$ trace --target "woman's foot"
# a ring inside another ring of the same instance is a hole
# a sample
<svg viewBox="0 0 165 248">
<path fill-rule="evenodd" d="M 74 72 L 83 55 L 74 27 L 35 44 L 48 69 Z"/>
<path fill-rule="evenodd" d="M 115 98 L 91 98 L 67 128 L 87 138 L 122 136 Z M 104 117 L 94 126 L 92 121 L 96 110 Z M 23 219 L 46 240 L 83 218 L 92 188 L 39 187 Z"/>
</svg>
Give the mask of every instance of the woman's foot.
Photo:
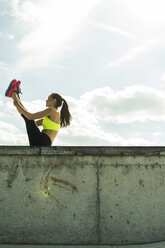
<svg viewBox="0 0 165 248">
<path fill-rule="evenodd" d="M 10 83 L 7 90 L 6 89 L 5 96 L 8 97 L 12 97 L 12 92 L 16 92 L 17 88 L 16 87 L 17 80 L 15 79 L 13 79 Z"/>
<path fill-rule="evenodd" d="M 20 86 L 21 82 L 22 81 L 18 81 L 15 79 L 10 82 L 12 83 L 10 83 L 8 88 L 5 93 L 5 96 L 12 98 L 12 93 L 15 92 L 19 94 L 20 92 L 22 94 Z"/>
</svg>

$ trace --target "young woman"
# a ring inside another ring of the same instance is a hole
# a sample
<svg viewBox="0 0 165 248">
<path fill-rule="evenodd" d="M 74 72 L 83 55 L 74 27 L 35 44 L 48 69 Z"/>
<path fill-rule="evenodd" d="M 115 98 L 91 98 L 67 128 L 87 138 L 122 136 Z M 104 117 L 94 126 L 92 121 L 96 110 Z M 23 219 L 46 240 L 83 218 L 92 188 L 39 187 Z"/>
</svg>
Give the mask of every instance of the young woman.
<svg viewBox="0 0 165 248">
<path fill-rule="evenodd" d="M 26 127 L 27 132 L 30 146 L 51 146 L 61 126 L 62 127 L 66 127 L 69 125 L 72 118 L 71 114 L 70 114 L 68 105 L 65 99 L 62 98 L 62 96 L 56 93 L 51 93 L 53 94 L 49 95 L 46 101 L 46 106 L 49 107 L 42 111 L 34 113 L 30 113 L 23 105 L 20 98 L 19 93 L 21 93 L 20 87 L 19 86 L 21 82 L 14 79 L 15 80 L 12 80 L 7 90 L 6 91 L 5 96 L 13 98 L 13 101 L 14 105 L 25 121 Z M 41 133 L 40 129 L 37 127 L 43 125 L 43 129 Z M 58 111 L 58 107 L 62 107 L 60 111 L 59 113 Z M 38 119 L 40 120 L 35 121 L 33 120 Z"/>
</svg>

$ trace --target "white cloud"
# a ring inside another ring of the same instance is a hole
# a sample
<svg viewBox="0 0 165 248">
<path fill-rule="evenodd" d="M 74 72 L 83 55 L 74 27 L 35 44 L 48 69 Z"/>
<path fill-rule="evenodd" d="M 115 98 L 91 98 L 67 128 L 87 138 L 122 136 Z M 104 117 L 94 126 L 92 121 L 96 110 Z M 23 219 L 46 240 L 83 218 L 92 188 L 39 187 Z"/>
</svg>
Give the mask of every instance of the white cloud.
<svg viewBox="0 0 165 248">
<path fill-rule="evenodd" d="M 90 96 L 92 98 L 94 92 L 89 92 L 84 95 L 78 100 L 71 97 L 63 97 L 68 101 L 72 117 L 71 126 L 61 129 L 54 142 L 53 145 L 71 145 L 75 146 L 79 145 L 83 146 L 84 145 L 98 146 L 119 145 L 150 145 L 155 143 L 153 141 L 149 141 L 142 137 L 136 138 L 129 138 L 125 139 L 115 132 L 110 132 L 112 131 L 107 132 L 102 129 L 99 124 L 100 120 L 97 113 L 92 112 L 89 110 L 93 109 L 96 103 L 92 104 L 90 100 Z M 104 122 L 104 118 L 102 118 L 101 122 Z M 108 96 L 107 88 L 105 91 Z M 111 92 L 110 88 L 109 89 Z"/>
<path fill-rule="evenodd" d="M 2 117 L 0 122 L 0 145 L 28 145 L 28 141 L 27 136 L 26 134 L 22 134 L 19 128 L 19 124 L 18 127 L 13 125 L 13 124 L 3 121 L 1 121 L 6 119 L 5 118 L 10 116 L 11 118 L 11 115 L 7 113 L 4 113 L 0 112 L 0 117 Z M 17 117 L 15 114 L 15 119 L 17 119 Z M 12 118 L 11 119 L 12 121 Z"/>
<path fill-rule="evenodd" d="M 96 127 L 94 131 L 90 126 L 90 122 L 88 125 L 88 130 L 79 126 L 79 131 L 77 127 L 77 130 L 73 129 L 73 127 L 68 130 L 61 130 L 54 142 L 53 145 L 58 145 L 62 146 L 66 145 L 71 146 L 121 146 L 128 145 L 132 146 L 139 145 L 154 145 L 154 141 L 149 141 L 144 138 L 126 138 L 126 139 L 122 137 L 116 133 L 106 132 L 98 127 Z"/>
<path fill-rule="evenodd" d="M 165 73 L 164 73 L 160 76 L 160 80 L 165 81 Z"/>
<path fill-rule="evenodd" d="M 102 120 L 120 123 L 129 123 L 137 121 L 143 122 L 147 120 L 160 121 L 165 121 L 165 92 L 151 87 L 147 87 L 138 85 L 133 85 L 135 86 L 130 86 L 121 91 L 114 91 L 109 87 L 99 88 L 90 92 L 88 92 L 81 96 L 80 101 L 82 105 L 85 105 L 86 110 L 92 111 L 92 112 L 97 118 L 97 120 Z"/>
<path fill-rule="evenodd" d="M 19 130 L 19 129 L 12 125 L 12 124 L 1 121 L 0 122 L 0 129 L 1 129 L 5 130 L 4 129 L 9 133 L 14 133 Z"/>
<path fill-rule="evenodd" d="M 4 130 L 0 128 L 0 145 L 7 145 L 11 146 L 13 145 L 17 146 L 28 145 L 28 141 L 27 136 L 26 134 L 22 134 L 10 133 L 10 130 L 8 130 L 4 131 Z"/>
<path fill-rule="evenodd" d="M 157 137 L 161 136 L 161 132 L 154 132 L 152 135 L 155 137 Z"/>
<path fill-rule="evenodd" d="M 36 0 L 34 4 L 34 1 L 26 0 L 21 0 L 23 1 L 17 0 L 12 0 L 12 15 L 21 20 L 22 21 L 26 22 L 26 24 L 31 26 L 34 25 L 36 26 L 38 20 L 38 16 L 40 13 L 40 8 L 38 8 L 39 4 L 38 0 L 37 2 Z M 41 5 L 43 2 L 44 1 L 40 0 Z"/>
<path fill-rule="evenodd" d="M 129 15 L 130 14 L 134 19 L 138 20 L 139 24 L 141 24 L 145 27 L 147 26 L 149 27 L 147 28 L 152 27 L 152 31 L 153 29 L 157 29 L 159 32 L 163 26 L 163 30 L 164 28 L 165 16 L 164 14 L 165 4 L 164 0 L 156 0 L 158 1 L 152 0 L 140 0 L 136 1 L 126 0 L 125 1 L 121 1 L 121 5 L 123 5 L 122 7 L 126 8 Z"/>
</svg>

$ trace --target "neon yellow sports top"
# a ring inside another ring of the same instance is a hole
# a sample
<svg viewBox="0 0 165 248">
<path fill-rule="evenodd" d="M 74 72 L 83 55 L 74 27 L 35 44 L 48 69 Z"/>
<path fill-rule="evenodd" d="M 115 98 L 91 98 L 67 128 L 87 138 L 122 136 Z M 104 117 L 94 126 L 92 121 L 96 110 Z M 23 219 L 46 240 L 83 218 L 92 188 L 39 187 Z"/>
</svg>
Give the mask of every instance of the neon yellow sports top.
<svg viewBox="0 0 165 248">
<path fill-rule="evenodd" d="M 42 122 L 43 128 L 44 129 L 56 130 L 57 132 L 60 128 L 60 124 L 58 124 L 48 118 L 48 116 L 46 116 L 43 120 Z"/>
</svg>

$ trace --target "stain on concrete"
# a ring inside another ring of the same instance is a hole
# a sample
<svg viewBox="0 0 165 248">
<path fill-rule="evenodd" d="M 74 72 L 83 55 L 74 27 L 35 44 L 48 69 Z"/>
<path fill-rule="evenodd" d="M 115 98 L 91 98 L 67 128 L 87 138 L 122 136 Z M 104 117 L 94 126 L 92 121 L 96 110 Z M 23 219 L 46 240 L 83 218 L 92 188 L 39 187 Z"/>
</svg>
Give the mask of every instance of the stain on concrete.
<svg viewBox="0 0 165 248">
<path fill-rule="evenodd" d="M 14 180 L 18 174 L 18 171 L 17 171 L 19 167 L 19 162 L 20 160 L 22 164 L 22 159 L 23 161 L 22 157 L 18 157 L 16 161 L 15 160 L 16 167 L 14 164 L 13 167 L 11 167 L 9 174 L 9 179 L 6 180 L 8 184 L 7 187 L 10 188 L 12 187 L 12 184 Z"/>
<path fill-rule="evenodd" d="M 7 188 L 8 187 L 11 187 L 14 180 L 15 179 L 18 167 L 18 166 L 17 164 L 16 168 L 12 169 L 13 170 L 10 172 L 14 172 L 10 174 L 10 179 L 8 179 L 6 180 L 8 184 Z"/>
<path fill-rule="evenodd" d="M 54 178 L 56 177 L 49 177 L 55 182 L 59 182 L 63 184 L 71 187 L 72 189 L 72 193 L 74 191 L 78 191 L 76 186 L 70 183 L 69 182 L 62 179 Z M 60 187 L 61 186 L 55 183 L 52 185 L 56 185 Z"/>
<path fill-rule="evenodd" d="M 33 179 L 27 178 L 26 177 L 25 181 L 29 181 Z"/>
<path fill-rule="evenodd" d="M 57 166 L 51 166 L 53 167 L 49 169 L 51 170 L 49 170 L 47 176 L 45 178 L 44 188 L 46 191 L 47 195 L 51 197 L 59 204 L 59 202 L 51 193 L 48 186 L 48 182 L 50 174 L 50 172 Z"/>
<path fill-rule="evenodd" d="M 125 165 L 123 168 L 123 175 L 128 175 L 132 170 L 132 166 L 130 165 Z"/>
<path fill-rule="evenodd" d="M 7 187 L 11 187 L 11 185 L 13 182 L 13 180 L 7 180 L 9 179 L 6 180 L 8 184 Z"/>
<path fill-rule="evenodd" d="M 144 187 L 144 180 L 140 179 L 139 181 L 139 185 L 143 187 Z"/>
<path fill-rule="evenodd" d="M 48 172 L 47 172 L 47 168 L 44 170 L 44 176 L 43 174 L 42 179 L 40 185 L 42 189 L 42 183 L 44 183 L 43 190 L 41 191 L 40 192 L 47 197 L 50 197 L 55 200 L 58 204 L 62 205 L 57 199 L 51 192 L 50 190 L 50 186 L 48 186 L 49 179 L 51 179 L 53 182 L 52 186 L 53 185 L 58 186 L 60 188 L 64 188 L 68 190 L 68 187 L 63 187 L 66 186 L 72 187 L 71 188 L 73 193 L 73 191 L 78 191 L 77 187 L 69 182 L 65 180 L 57 178 L 58 177 L 50 176 L 50 172 L 51 173 L 53 169 L 54 169 L 59 165 L 55 165 L 51 167 L 48 171 Z M 47 173 L 47 175 L 45 175 L 46 171 Z M 63 185 L 60 185 L 61 184 Z"/>
</svg>

